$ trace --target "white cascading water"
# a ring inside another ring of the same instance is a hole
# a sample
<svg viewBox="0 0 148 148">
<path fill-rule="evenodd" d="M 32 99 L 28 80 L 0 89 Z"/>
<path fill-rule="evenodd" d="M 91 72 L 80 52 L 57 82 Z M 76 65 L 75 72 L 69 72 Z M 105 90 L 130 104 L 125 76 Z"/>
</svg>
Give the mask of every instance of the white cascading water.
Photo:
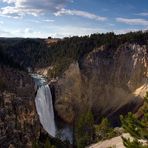
<svg viewBox="0 0 148 148">
<path fill-rule="evenodd" d="M 40 121 L 43 127 L 51 136 L 55 137 L 56 133 L 55 123 L 54 118 L 54 113 L 53 109 L 52 98 L 49 86 L 48 85 L 44 85 L 40 87 L 37 92 L 36 99 L 35 97 L 36 108 L 39 115 Z"/>
<path fill-rule="evenodd" d="M 54 117 L 54 112 L 53 108 L 52 97 L 50 89 L 47 83 L 47 80 L 41 75 L 35 74 L 31 74 L 31 75 L 35 82 L 37 89 L 38 87 L 37 92 L 35 100 L 36 109 L 39 116 L 40 121 L 43 127 L 48 133 L 50 135 L 53 137 L 55 137 L 58 130 L 59 129 L 56 129 Z M 60 130 L 60 134 L 59 132 L 60 137 L 59 138 L 63 141 L 68 139 L 71 144 L 73 140 L 72 135 L 72 130 L 68 127 L 66 126 L 61 129 Z"/>
<path fill-rule="evenodd" d="M 34 75 L 32 76 L 35 80 L 36 84 L 39 88 L 38 87 L 37 94 L 35 100 L 35 101 L 37 112 L 39 116 L 40 121 L 43 127 L 49 134 L 50 135 L 53 137 L 57 136 L 56 135 L 56 129 L 54 117 L 54 112 L 53 108 L 52 97 L 50 89 L 48 85 L 47 83 L 46 85 L 46 80 L 40 76 L 38 75 Z"/>
</svg>

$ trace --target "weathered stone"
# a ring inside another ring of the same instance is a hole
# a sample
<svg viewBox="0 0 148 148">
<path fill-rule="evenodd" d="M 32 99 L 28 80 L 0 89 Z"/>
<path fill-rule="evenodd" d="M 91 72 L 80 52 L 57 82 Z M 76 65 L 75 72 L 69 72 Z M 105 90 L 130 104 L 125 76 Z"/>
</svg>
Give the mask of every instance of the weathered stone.
<svg viewBox="0 0 148 148">
<path fill-rule="evenodd" d="M 121 114 L 127 113 L 129 111 L 136 111 L 143 102 L 142 98 L 145 94 L 148 89 L 148 50 L 145 45 L 141 46 L 136 44 L 125 44 L 116 49 L 107 49 L 105 46 L 95 49 L 86 56 L 80 59 L 78 63 L 71 64 L 69 68 L 59 80 L 55 87 L 56 97 L 55 106 L 56 110 L 61 118 L 68 122 L 72 122 L 75 114 L 75 111 L 79 111 L 83 108 L 84 104 L 88 104 L 93 111 L 97 118 L 98 117 L 104 115 L 112 118 L 113 120 Z"/>
<path fill-rule="evenodd" d="M 9 148 L 18 147 L 24 147 L 32 143 L 35 139 L 39 138 L 40 127 L 40 123 L 38 119 L 38 115 L 37 115 L 34 102 L 35 96 L 34 84 L 32 80 L 28 74 L 15 69 L 8 68 L 3 66 L 3 68 L 0 67 L 0 77 L 4 80 L 5 84 L 5 89 L 0 91 L 0 97 L 1 101 L 0 106 L 0 147 L 11 147 Z"/>
</svg>

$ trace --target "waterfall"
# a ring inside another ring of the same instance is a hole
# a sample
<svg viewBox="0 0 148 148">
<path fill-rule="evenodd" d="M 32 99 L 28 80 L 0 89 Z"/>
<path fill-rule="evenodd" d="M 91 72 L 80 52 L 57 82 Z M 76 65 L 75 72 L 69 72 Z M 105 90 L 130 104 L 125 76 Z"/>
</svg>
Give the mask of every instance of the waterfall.
<svg viewBox="0 0 148 148">
<path fill-rule="evenodd" d="M 54 117 L 54 113 L 53 109 L 52 98 L 49 86 L 48 85 L 44 85 L 42 86 L 38 89 L 37 94 L 35 100 L 36 108 L 39 115 L 39 118 L 41 123 L 43 127 L 51 136 L 55 137 L 56 131 Z"/>
<path fill-rule="evenodd" d="M 53 108 L 52 97 L 50 89 L 48 85 L 48 84 L 44 83 L 47 81 L 45 79 L 39 76 L 35 77 L 37 76 L 31 76 L 34 78 L 36 85 L 38 85 L 39 89 L 38 87 L 37 94 L 35 99 L 35 103 L 37 111 L 37 112 L 39 116 L 40 121 L 43 127 L 49 134 L 50 135 L 54 137 L 56 136 L 56 130 L 54 116 L 54 112 Z"/>
<path fill-rule="evenodd" d="M 35 74 L 31 74 L 32 77 L 35 82 L 37 90 L 37 92 L 35 100 L 36 109 L 39 116 L 40 122 L 45 130 L 49 133 L 48 134 L 54 137 L 56 136 L 56 132 L 58 132 L 59 136 L 59 139 L 63 140 L 61 141 L 68 140 L 71 144 L 73 140 L 72 138 L 73 132 L 72 134 L 72 129 L 70 127 L 66 126 L 61 129 L 56 128 L 55 124 L 54 115 L 53 105 L 52 101 L 52 97 L 50 89 L 47 83 L 47 80 L 41 75 Z"/>
<path fill-rule="evenodd" d="M 48 85 L 44 85 L 42 86 L 38 89 L 37 94 L 35 100 L 36 107 L 39 117 L 41 123 L 43 127 L 51 136 L 55 137 L 56 133 L 55 123 L 54 118 L 54 113 L 53 109 L 52 98 L 49 86 Z"/>
</svg>

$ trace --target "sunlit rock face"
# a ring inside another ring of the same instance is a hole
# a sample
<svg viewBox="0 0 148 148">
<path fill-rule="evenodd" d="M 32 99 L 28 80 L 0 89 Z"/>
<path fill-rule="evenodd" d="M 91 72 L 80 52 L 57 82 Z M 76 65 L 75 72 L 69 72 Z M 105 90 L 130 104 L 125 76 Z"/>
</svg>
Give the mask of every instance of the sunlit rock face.
<svg viewBox="0 0 148 148">
<path fill-rule="evenodd" d="M 75 115 L 74 113 L 74 109 L 75 111 L 77 106 L 78 109 L 81 105 L 81 91 L 82 93 L 81 86 L 81 75 L 78 63 L 74 63 L 70 65 L 69 69 L 65 72 L 64 76 L 60 79 L 54 87 L 55 87 L 55 108 L 59 116 L 65 121 L 69 123 L 71 123 L 72 122 Z"/>
<path fill-rule="evenodd" d="M 56 99 L 55 106 L 58 113 L 64 120 L 68 122 L 72 122 L 75 114 L 75 110 L 80 110 L 83 108 L 84 104 L 88 104 L 91 108 L 96 116 L 105 115 L 109 117 L 115 117 L 122 113 L 126 113 L 129 111 L 136 111 L 137 109 L 143 102 L 141 98 L 143 97 L 148 89 L 148 50 L 145 45 L 141 46 L 136 44 L 125 44 L 116 49 L 110 49 L 104 46 L 95 49 L 85 57 L 81 58 L 79 62 L 71 64 L 69 68 L 58 82 L 56 86 Z"/>
</svg>

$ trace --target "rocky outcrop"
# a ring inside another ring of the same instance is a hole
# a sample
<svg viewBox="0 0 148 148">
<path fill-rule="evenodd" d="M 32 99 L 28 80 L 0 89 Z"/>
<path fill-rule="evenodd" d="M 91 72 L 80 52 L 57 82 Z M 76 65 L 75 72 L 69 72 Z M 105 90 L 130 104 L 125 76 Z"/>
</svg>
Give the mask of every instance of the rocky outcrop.
<svg viewBox="0 0 148 148">
<path fill-rule="evenodd" d="M 119 136 L 106 140 L 100 142 L 95 144 L 91 144 L 93 145 L 86 147 L 89 148 L 110 148 L 108 147 L 115 148 L 113 147 L 118 148 L 126 148 L 123 143 L 123 141 L 121 137 L 121 136 L 128 139 L 129 138 L 132 142 L 133 138 L 129 133 L 124 133 L 120 136 Z M 146 141 L 142 140 L 139 140 L 139 142 L 143 143 L 146 147 Z"/>
<path fill-rule="evenodd" d="M 56 98 L 55 107 L 58 113 L 64 120 L 68 122 L 72 122 L 76 111 L 80 111 L 86 103 L 89 106 L 97 117 L 104 115 L 109 116 L 113 120 L 121 114 L 127 113 L 129 111 L 136 111 L 140 105 L 142 105 L 143 101 L 142 99 L 148 89 L 148 50 L 145 45 L 141 46 L 136 44 L 125 44 L 116 49 L 110 49 L 106 46 L 102 46 L 95 49 L 86 56 L 81 58 L 79 62 L 71 64 L 69 68 L 58 82 L 55 88 L 56 90 Z"/>
<path fill-rule="evenodd" d="M 34 102 L 35 95 L 34 84 L 31 78 L 24 72 L 14 69 L 3 66 L 2 68 L 0 65 L 0 77 L 1 83 L 0 88 L 1 86 L 0 93 L 0 146 L 6 148 L 10 146 L 11 147 L 32 147 L 32 142 L 36 140 L 39 136 L 40 128 L 40 122 L 39 122 L 35 107 Z"/>
<path fill-rule="evenodd" d="M 72 63 L 69 68 L 64 74 L 63 78 L 59 79 L 55 85 L 54 84 L 55 92 L 55 108 L 57 112 L 58 115 L 65 121 L 69 123 L 70 123 L 73 121 L 74 115 L 74 110 L 76 110 L 76 108 L 80 108 L 81 106 L 81 91 L 82 93 L 81 86 L 81 75 L 78 63 Z"/>
</svg>

